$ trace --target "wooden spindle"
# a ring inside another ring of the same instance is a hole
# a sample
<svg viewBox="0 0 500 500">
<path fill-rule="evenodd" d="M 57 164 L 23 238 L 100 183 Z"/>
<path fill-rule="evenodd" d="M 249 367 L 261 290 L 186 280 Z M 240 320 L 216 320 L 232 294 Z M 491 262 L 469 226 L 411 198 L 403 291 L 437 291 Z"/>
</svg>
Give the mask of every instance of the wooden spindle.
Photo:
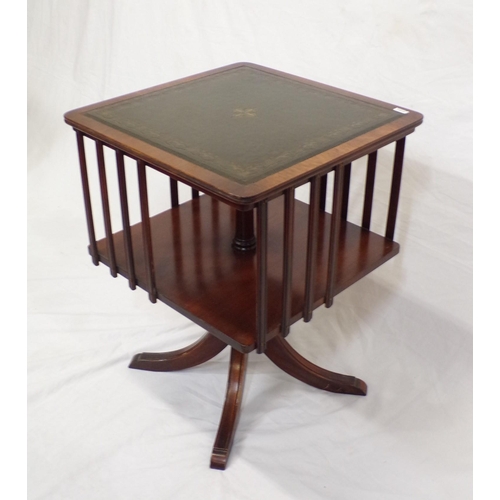
<svg viewBox="0 0 500 500">
<path fill-rule="evenodd" d="M 77 141 L 82 184 L 86 217 L 89 241 L 89 247 L 93 265 L 99 265 L 99 258 L 97 248 L 93 219 L 89 185 L 84 144 L 83 134 L 79 131 L 75 129 Z"/>
<path fill-rule="evenodd" d="M 374 190 L 375 178 L 377 159 L 377 150 L 368 155 L 367 169 L 364 201 L 362 221 L 362 227 L 368 230 L 370 229 Z"/>
<path fill-rule="evenodd" d="M 328 174 L 324 174 L 326 175 L 321 176 L 320 181 L 320 212 L 324 212 L 326 208 L 326 200 L 327 188 Z"/>
<path fill-rule="evenodd" d="M 117 170 L 119 189 L 121 209 L 124 238 L 124 246 L 127 264 L 129 279 L 129 286 L 133 291 L 136 287 L 136 278 L 133 254 L 132 240 L 130 226 L 129 211 L 124 163 L 124 155 L 122 151 L 116 149 L 116 154 Z"/>
<path fill-rule="evenodd" d="M 310 183 L 310 194 L 307 245 L 305 295 L 304 306 L 304 321 L 308 322 L 312 319 L 312 315 L 314 304 L 315 276 L 316 270 L 316 260 L 318 233 L 320 182 L 318 177 L 314 177 Z"/>
<path fill-rule="evenodd" d="M 335 178 L 333 194 L 333 202 L 330 233 L 329 250 L 327 276 L 327 284 L 325 296 L 325 303 L 326 307 L 331 307 L 334 299 L 334 288 L 335 274 L 337 267 L 337 262 L 339 242 L 340 228 L 342 221 L 342 209 L 343 203 L 345 166 L 337 165 L 335 172 Z"/>
<path fill-rule="evenodd" d="M 192 224 L 194 251 L 193 255 L 194 259 L 194 268 L 200 283 L 201 288 L 205 288 L 204 262 L 203 257 L 206 253 L 207 250 L 203 248 L 202 240 L 203 241 L 202 235 L 203 231 L 201 212 L 202 210 L 199 203 L 192 203 L 190 207 Z"/>
<path fill-rule="evenodd" d="M 200 195 L 198 190 L 197 190 L 193 188 L 192 189 L 192 199 L 200 198 L 199 197 Z"/>
<path fill-rule="evenodd" d="M 288 188 L 284 194 L 284 234 L 283 257 L 283 278 L 282 301 L 282 334 L 285 338 L 290 331 L 291 315 L 292 283 L 293 257 L 294 212 L 295 207 L 294 188 Z"/>
<path fill-rule="evenodd" d="M 174 179 L 170 178 L 170 184 L 171 202 L 171 206 L 172 208 L 180 206 L 179 205 L 178 184 L 178 181 Z"/>
<path fill-rule="evenodd" d="M 146 173 L 146 166 L 144 162 L 140 160 L 137 163 L 141 214 L 142 224 L 141 222 L 142 229 L 143 245 L 147 279 L 147 285 L 149 294 L 149 298 L 152 303 L 156 303 L 157 295 L 153 255 L 149 211 L 147 186 Z"/>
<path fill-rule="evenodd" d="M 182 279 L 184 275 L 185 264 L 185 260 L 183 258 L 183 247 L 182 242 L 183 222 L 180 211 L 173 211 L 171 215 L 172 217 L 172 235 L 174 258 L 176 265 L 175 264 L 174 269 L 176 280 L 176 284 L 178 285 L 182 283 Z"/>
<path fill-rule="evenodd" d="M 258 203 L 257 208 L 257 302 L 256 307 L 257 347 L 257 353 L 263 353 L 266 348 L 266 343 L 268 311 L 267 260 L 268 206 L 267 201 L 265 200 Z"/>
<path fill-rule="evenodd" d="M 392 181 L 386 229 L 386 239 L 394 240 L 395 227 L 398 207 L 403 165 L 405 142 L 405 137 L 396 142 L 396 147 L 394 161 Z"/>
<path fill-rule="evenodd" d="M 351 168 L 351 163 L 349 163 L 344 166 L 343 187 L 343 191 L 342 200 L 343 198 L 341 216 L 343 220 L 347 220 L 348 211 L 349 195 L 350 190 Z"/>
<path fill-rule="evenodd" d="M 112 230 L 108 194 L 107 181 L 105 167 L 103 143 L 96 139 L 96 147 L 98 168 L 100 184 L 101 195 L 104 223 L 108 254 L 110 272 L 113 277 L 117 277 L 117 267 Z"/>
</svg>

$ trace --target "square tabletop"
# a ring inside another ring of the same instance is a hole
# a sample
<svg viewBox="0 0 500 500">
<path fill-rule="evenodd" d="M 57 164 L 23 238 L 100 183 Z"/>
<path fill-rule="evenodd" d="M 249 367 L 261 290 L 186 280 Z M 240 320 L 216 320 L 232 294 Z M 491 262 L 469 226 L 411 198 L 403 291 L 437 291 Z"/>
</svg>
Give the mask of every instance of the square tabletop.
<svg viewBox="0 0 500 500">
<path fill-rule="evenodd" d="M 422 122 L 422 114 L 250 63 L 238 63 L 68 112 L 65 121 L 77 129 L 159 169 L 176 178 L 232 204 L 249 206 L 319 173 L 323 169 L 352 160 L 410 133 Z"/>
</svg>

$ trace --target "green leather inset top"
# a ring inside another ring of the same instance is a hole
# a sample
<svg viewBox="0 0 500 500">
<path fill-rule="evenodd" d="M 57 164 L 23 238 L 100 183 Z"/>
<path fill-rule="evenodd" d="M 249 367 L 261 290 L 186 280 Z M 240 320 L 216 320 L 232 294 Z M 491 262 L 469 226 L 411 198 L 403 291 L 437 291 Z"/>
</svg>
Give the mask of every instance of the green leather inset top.
<svg viewBox="0 0 500 500">
<path fill-rule="evenodd" d="M 101 107 L 85 113 L 90 117 L 173 154 L 242 184 L 250 184 L 389 122 L 401 116 L 398 112 L 250 67 L 239 67 Z"/>
</svg>

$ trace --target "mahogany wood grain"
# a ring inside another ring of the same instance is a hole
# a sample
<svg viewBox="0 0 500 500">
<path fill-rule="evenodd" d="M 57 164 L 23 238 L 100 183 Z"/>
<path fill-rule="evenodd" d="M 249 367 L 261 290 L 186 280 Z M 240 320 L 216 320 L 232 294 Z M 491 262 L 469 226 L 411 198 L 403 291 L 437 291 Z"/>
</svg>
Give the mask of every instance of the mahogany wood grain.
<svg viewBox="0 0 500 500">
<path fill-rule="evenodd" d="M 224 470 L 226 468 L 229 456 L 232 446 L 237 425 L 240 416 L 245 378 L 247 366 L 248 355 L 232 349 L 229 370 L 226 397 L 221 418 L 212 453 L 210 467 L 214 469 Z"/>
<path fill-rule="evenodd" d="M 129 212 L 127 190 L 124 162 L 124 154 L 120 151 L 116 151 L 117 174 L 118 178 L 120 199 L 123 229 L 124 235 L 124 246 L 127 262 L 127 266 L 129 278 L 129 285 L 132 290 L 136 288 L 135 265 L 134 266 L 133 252 L 130 228 Z"/>
<path fill-rule="evenodd" d="M 89 248 L 93 263 L 96 267 L 99 263 L 99 258 L 97 248 L 93 218 L 89 184 L 83 134 L 76 129 L 76 134 L 80 168 L 86 217 L 89 243 Z"/>
<path fill-rule="evenodd" d="M 117 269 L 115 251 L 111 221 L 110 212 L 108 191 L 104 155 L 103 145 L 101 141 L 96 141 L 96 148 L 98 169 L 100 185 L 101 198 L 105 231 L 108 249 L 108 259 L 110 272 L 113 277 L 117 277 Z"/>
<path fill-rule="evenodd" d="M 367 164 L 367 170 L 365 188 L 364 203 L 363 207 L 362 226 L 363 228 L 368 230 L 370 229 L 372 208 L 373 202 L 375 179 L 377 159 L 377 151 L 369 154 Z"/>
<path fill-rule="evenodd" d="M 269 359 L 285 372 L 307 384 L 326 391 L 337 393 L 357 395 L 366 395 L 367 391 L 367 386 L 365 382 L 352 376 L 344 375 L 329 371 L 318 366 L 312 363 L 303 357 L 296 351 L 291 346 L 282 336 L 278 335 L 268 343 L 265 353 Z"/>
<path fill-rule="evenodd" d="M 153 252 L 151 234 L 151 223 L 149 213 L 148 193 L 147 189 L 146 166 L 144 162 L 138 161 L 137 165 L 141 214 L 141 220 L 143 252 L 143 266 L 145 270 L 146 278 L 146 289 L 149 294 L 149 298 L 152 303 L 155 303 L 157 299 L 157 294 Z M 134 237 L 135 242 L 138 237 Z"/>
<path fill-rule="evenodd" d="M 396 146 L 394 162 L 390 198 L 387 220 L 386 233 L 386 238 L 393 240 L 394 238 L 396 220 L 398 207 L 403 165 L 405 144 L 405 138 L 396 141 Z"/>
<path fill-rule="evenodd" d="M 234 231 L 233 209 L 206 196 L 201 196 L 150 218 L 150 227 L 155 264 L 155 275 L 158 298 L 225 342 L 242 352 L 249 352 L 256 348 L 257 265 L 255 252 L 235 252 L 231 247 Z M 334 270 L 333 294 L 337 294 L 366 275 L 398 253 L 400 245 L 350 223 L 343 222 L 340 227 L 337 264 Z M 284 203 L 282 197 L 269 201 L 268 256 L 268 299 L 267 341 L 281 330 L 282 315 L 283 251 L 283 237 Z M 290 325 L 303 317 L 309 206 L 296 199 L 293 238 L 293 266 Z M 314 296 L 314 307 L 318 307 L 325 302 L 331 222 L 331 214 L 320 211 L 318 223 L 318 239 Z M 140 223 L 131 227 L 134 257 L 138 286 L 149 292 L 148 264 L 149 254 L 148 246 L 143 244 L 143 228 Z M 123 249 L 123 232 L 115 233 L 118 273 L 128 278 L 126 255 Z M 105 238 L 97 243 L 101 261 L 107 265 L 107 246 Z"/>
<path fill-rule="evenodd" d="M 207 333 L 197 341 L 189 346 L 178 350 L 160 353 L 153 353 L 147 352 L 136 354 L 133 358 L 129 365 L 130 368 L 151 371 L 165 372 L 181 370 L 193 367 L 201 364 L 211 359 L 221 352 L 228 345 L 209 333 Z"/>
</svg>

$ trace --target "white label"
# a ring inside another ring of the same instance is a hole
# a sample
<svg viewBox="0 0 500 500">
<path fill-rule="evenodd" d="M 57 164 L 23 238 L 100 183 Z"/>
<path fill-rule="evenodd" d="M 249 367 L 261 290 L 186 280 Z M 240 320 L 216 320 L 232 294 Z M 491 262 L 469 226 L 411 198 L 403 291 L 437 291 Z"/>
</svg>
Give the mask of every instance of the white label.
<svg viewBox="0 0 500 500">
<path fill-rule="evenodd" d="M 407 114 L 410 112 L 408 111 L 398 107 L 397 107 L 392 110 L 403 114 Z"/>
</svg>

